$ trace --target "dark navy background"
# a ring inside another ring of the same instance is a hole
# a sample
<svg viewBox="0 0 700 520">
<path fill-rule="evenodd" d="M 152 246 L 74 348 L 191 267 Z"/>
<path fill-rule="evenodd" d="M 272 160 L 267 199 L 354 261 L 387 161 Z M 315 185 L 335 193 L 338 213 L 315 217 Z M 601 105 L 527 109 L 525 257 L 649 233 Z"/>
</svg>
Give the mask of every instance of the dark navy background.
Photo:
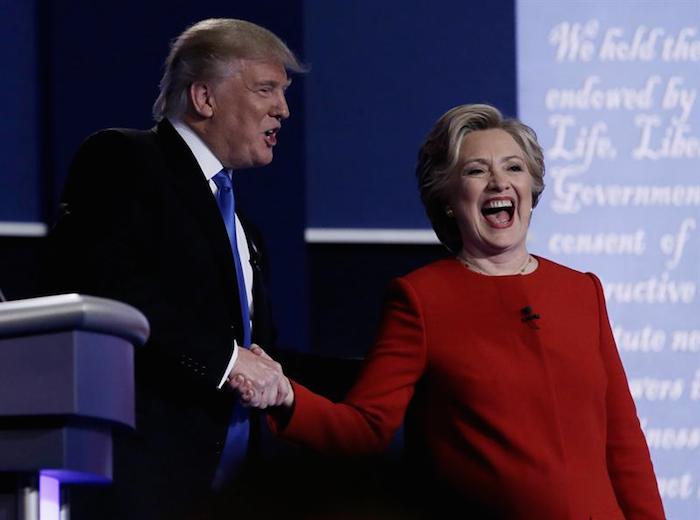
<svg viewBox="0 0 700 520">
<path fill-rule="evenodd" d="M 305 54 L 314 67 L 308 78 L 305 100 L 306 117 L 307 203 L 307 228 L 430 228 L 417 195 L 414 173 L 417 150 L 436 119 L 453 106 L 469 102 L 487 102 L 497 106 L 510 115 L 516 115 L 516 71 L 514 9 L 512 1 L 471 2 L 457 1 L 421 2 L 361 0 L 341 1 L 308 0 L 305 4 Z"/>
<path fill-rule="evenodd" d="M 0 32 L 3 36 L 3 43 L 0 47 L 0 62 L 3 68 L 0 89 L 2 99 L 0 115 L 0 150 L 3 159 L 0 171 L 0 221 L 42 221 L 42 197 L 40 188 L 39 131 L 38 113 L 40 90 L 38 79 L 39 70 L 37 56 L 38 37 L 34 0 L 3 0 L 0 4 Z"/>
</svg>

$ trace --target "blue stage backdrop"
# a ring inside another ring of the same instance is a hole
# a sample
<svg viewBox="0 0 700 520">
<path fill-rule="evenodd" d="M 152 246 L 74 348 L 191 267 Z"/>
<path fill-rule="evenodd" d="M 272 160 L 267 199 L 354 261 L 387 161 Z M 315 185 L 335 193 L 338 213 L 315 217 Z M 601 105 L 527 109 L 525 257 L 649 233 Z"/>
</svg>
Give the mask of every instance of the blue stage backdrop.
<svg viewBox="0 0 700 520">
<path fill-rule="evenodd" d="M 700 306 L 697 287 L 700 276 L 700 114 L 697 100 L 700 78 L 700 1 L 548 2 L 521 0 L 517 3 L 519 115 L 537 131 L 546 153 L 548 186 L 533 219 L 530 249 L 581 270 L 596 272 L 603 279 L 611 321 L 654 462 L 668 518 L 676 520 L 700 519 Z"/>
<path fill-rule="evenodd" d="M 36 29 L 35 0 L 21 1 L 4 1 L 0 3 L 0 25 L 5 43 L 0 49 L 0 60 L 5 72 L 0 90 L 3 99 L 0 123 L 0 143 L 3 159 L 3 166 L 0 175 L 0 235 L 41 235 L 45 230 L 40 202 L 38 109 L 39 98 Z"/>
<path fill-rule="evenodd" d="M 306 85 L 307 237 L 310 241 L 383 240 L 393 241 L 407 235 L 398 230 L 410 230 L 409 239 L 435 240 L 420 203 L 414 173 L 418 148 L 436 119 L 454 105 L 478 101 L 495 104 L 511 115 L 515 115 L 515 39 L 513 0 L 495 0 L 483 3 L 445 0 L 436 5 L 428 2 L 358 0 L 344 1 L 307 0 L 305 4 L 305 52 L 312 66 Z"/>
</svg>

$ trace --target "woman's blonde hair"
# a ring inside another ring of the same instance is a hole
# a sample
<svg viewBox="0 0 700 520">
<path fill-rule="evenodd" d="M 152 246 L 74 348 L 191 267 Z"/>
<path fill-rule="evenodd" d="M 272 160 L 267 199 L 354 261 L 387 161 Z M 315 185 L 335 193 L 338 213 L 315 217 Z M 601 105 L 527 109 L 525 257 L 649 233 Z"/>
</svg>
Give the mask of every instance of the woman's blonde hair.
<svg viewBox="0 0 700 520">
<path fill-rule="evenodd" d="M 492 106 L 484 104 L 465 104 L 453 108 L 440 117 L 428 135 L 419 151 L 416 172 L 421 199 L 433 227 L 439 239 L 450 251 L 457 252 L 462 248 L 461 236 L 455 219 L 446 214 L 448 195 L 454 176 L 458 174 L 457 170 L 462 142 L 466 135 L 474 131 L 493 129 L 500 129 L 506 131 L 520 147 L 524 153 L 528 170 L 533 179 L 532 199 L 533 209 L 537 204 L 540 195 L 544 189 L 544 179 L 545 169 L 542 149 L 533 130 L 518 120 L 504 118 L 499 110 Z"/>
</svg>

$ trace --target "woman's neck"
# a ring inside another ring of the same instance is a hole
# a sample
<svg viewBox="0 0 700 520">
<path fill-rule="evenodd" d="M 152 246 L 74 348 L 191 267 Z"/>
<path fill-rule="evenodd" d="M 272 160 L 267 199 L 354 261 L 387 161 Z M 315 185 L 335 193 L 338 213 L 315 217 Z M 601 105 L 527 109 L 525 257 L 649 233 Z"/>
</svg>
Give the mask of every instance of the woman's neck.
<svg viewBox="0 0 700 520">
<path fill-rule="evenodd" d="M 530 255 L 526 250 L 500 255 L 490 256 L 478 255 L 471 253 L 463 248 L 457 256 L 460 261 L 469 269 L 477 273 L 490 276 L 502 276 L 520 274 L 527 274 L 533 271 L 537 266 L 537 260 Z"/>
</svg>

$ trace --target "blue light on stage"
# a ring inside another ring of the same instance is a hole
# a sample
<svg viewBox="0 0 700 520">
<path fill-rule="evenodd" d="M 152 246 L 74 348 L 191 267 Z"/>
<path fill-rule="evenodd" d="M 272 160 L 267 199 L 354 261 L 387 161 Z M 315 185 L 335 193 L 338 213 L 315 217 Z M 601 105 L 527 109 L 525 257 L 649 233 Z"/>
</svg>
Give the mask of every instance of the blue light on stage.
<svg viewBox="0 0 700 520">
<path fill-rule="evenodd" d="M 39 520 L 60 520 L 60 484 L 57 479 L 49 476 L 41 475 L 39 485 Z"/>
</svg>

